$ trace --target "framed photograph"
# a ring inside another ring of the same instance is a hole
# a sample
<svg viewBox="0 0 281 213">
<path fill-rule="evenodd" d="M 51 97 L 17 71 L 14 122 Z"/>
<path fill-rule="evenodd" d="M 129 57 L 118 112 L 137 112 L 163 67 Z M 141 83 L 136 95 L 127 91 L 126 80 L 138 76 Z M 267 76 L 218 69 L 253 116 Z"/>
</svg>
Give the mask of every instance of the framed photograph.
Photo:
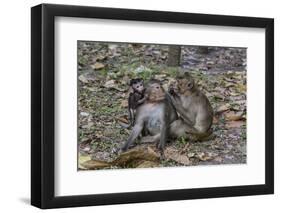
<svg viewBox="0 0 281 213">
<path fill-rule="evenodd" d="M 40 208 L 53 208 L 190 199 L 270 194 L 274 191 L 274 20 L 269 18 L 244 17 L 140 10 L 42 4 L 31 8 L 31 59 L 32 130 L 31 149 L 31 204 Z"/>
</svg>

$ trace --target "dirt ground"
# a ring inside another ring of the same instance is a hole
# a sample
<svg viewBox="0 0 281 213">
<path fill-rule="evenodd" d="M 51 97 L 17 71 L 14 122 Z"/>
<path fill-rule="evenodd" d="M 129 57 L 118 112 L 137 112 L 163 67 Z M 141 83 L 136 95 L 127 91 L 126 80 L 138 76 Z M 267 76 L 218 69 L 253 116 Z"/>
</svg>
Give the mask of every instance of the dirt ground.
<svg viewBox="0 0 281 213">
<path fill-rule="evenodd" d="M 142 144 L 138 141 L 128 154 L 122 155 L 118 154 L 119 147 L 127 140 L 131 130 L 125 128 L 120 125 L 127 122 L 127 111 L 128 83 L 131 78 L 140 77 L 146 80 L 153 78 L 160 79 L 167 90 L 169 82 L 175 78 L 179 68 L 172 68 L 167 66 L 168 46 L 162 45 L 124 44 L 117 43 L 112 44 L 79 41 L 78 47 L 78 131 L 79 169 L 84 170 L 90 169 L 113 168 L 155 167 L 178 166 L 214 165 L 221 164 L 239 164 L 246 163 L 246 48 L 209 47 L 207 52 L 202 52 L 199 47 L 189 46 L 182 46 L 181 68 L 189 72 L 193 76 L 199 87 L 209 99 L 214 110 L 213 129 L 213 136 L 210 140 L 202 142 L 192 142 L 185 138 L 179 138 L 167 144 L 164 157 L 159 157 L 159 153 L 154 144 Z M 136 153 L 142 156 L 135 160 Z M 149 158 L 156 155 L 155 159 Z"/>
</svg>

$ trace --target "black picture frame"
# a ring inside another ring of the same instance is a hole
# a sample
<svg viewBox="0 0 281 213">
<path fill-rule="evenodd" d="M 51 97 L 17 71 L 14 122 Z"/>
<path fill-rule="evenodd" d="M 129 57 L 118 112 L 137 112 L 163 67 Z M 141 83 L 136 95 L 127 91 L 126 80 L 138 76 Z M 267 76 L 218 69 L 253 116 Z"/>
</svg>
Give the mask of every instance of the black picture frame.
<svg viewBox="0 0 281 213">
<path fill-rule="evenodd" d="M 31 103 L 31 204 L 37 207 L 45 209 L 50 208 L 70 207 L 113 204 L 148 202 L 176 200 L 204 198 L 215 198 L 220 197 L 270 194 L 274 193 L 274 20 L 269 18 L 244 17 L 201 14 L 156 11 L 121 9 L 95 7 L 42 4 L 31 8 Z M 192 24 L 226 26 L 248 27 L 253 28 L 264 28 L 266 33 L 265 64 L 266 106 L 265 167 L 265 184 L 259 185 L 232 186 L 208 188 L 153 191 L 122 193 L 64 196 L 57 197 L 54 195 L 55 183 L 54 158 L 55 108 L 54 61 L 55 57 L 54 50 L 54 21 L 57 16 L 69 17 L 92 18 L 154 22 Z"/>
</svg>

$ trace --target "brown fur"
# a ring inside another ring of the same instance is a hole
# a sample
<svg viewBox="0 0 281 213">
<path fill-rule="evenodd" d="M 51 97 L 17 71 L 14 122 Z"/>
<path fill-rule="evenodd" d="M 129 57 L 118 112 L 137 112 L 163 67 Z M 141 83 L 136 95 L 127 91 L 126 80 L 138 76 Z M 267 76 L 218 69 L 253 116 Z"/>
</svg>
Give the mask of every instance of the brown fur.
<svg viewBox="0 0 281 213">
<path fill-rule="evenodd" d="M 213 110 L 209 101 L 207 97 L 197 87 L 193 78 L 189 74 L 180 75 L 177 79 L 176 84 L 170 86 L 170 97 L 173 104 L 181 118 L 172 124 L 171 129 L 171 133 L 175 136 L 184 136 L 190 134 L 195 137 L 199 140 L 208 136 L 212 133 L 211 129 L 213 118 Z"/>
</svg>

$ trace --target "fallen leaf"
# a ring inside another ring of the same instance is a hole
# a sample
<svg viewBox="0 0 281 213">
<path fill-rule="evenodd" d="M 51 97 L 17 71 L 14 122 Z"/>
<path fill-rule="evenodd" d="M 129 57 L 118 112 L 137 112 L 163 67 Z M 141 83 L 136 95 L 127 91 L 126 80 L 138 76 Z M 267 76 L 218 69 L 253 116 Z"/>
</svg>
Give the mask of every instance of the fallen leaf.
<svg viewBox="0 0 281 213">
<path fill-rule="evenodd" d="M 93 135 L 97 138 L 102 138 L 103 136 L 104 135 L 98 132 L 97 132 Z"/>
<path fill-rule="evenodd" d="M 100 55 L 98 56 L 97 56 L 96 60 L 98 61 L 102 61 L 106 59 L 106 56 Z"/>
<path fill-rule="evenodd" d="M 225 88 L 234 87 L 236 85 L 233 83 L 227 82 L 224 86 Z"/>
<path fill-rule="evenodd" d="M 82 82 L 85 83 L 89 83 L 88 79 L 83 75 L 81 75 L 77 78 Z"/>
<path fill-rule="evenodd" d="M 159 163 L 157 163 L 153 161 L 142 161 L 135 167 L 138 168 L 150 168 L 159 166 Z"/>
<path fill-rule="evenodd" d="M 98 70 L 104 68 L 105 66 L 105 65 L 99 62 L 97 62 L 93 65 L 90 66 L 95 70 Z"/>
<path fill-rule="evenodd" d="M 115 80 L 111 80 L 107 81 L 104 85 L 104 87 L 108 88 L 112 88 L 116 86 L 116 84 Z"/>
<path fill-rule="evenodd" d="M 96 160 L 89 160 L 87 161 L 86 161 L 82 163 L 81 162 L 81 166 L 87 169 L 99 169 L 108 167 L 112 166 L 110 165 L 112 164 L 104 161 Z"/>
<path fill-rule="evenodd" d="M 193 158 L 195 155 L 195 153 L 189 153 L 186 155 L 190 158 Z"/>
<path fill-rule="evenodd" d="M 214 94 L 214 96 L 215 98 L 224 100 L 225 98 L 226 97 L 222 95 L 217 93 L 218 94 Z"/>
<path fill-rule="evenodd" d="M 121 107 L 126 108 L 128 107 L 128 100 L 122 100 L 121 103 Z"/>
<path fill-rule="evenodd" d="M 228 82 L 236 84 L 234 83 L 236 83 L 234 79 L 226 77 L 224 77 L 224 80 Z"/>
<path fill-rule="evenodd" d="M 154 167 L 159 166 L 160 157 L 154 150 L 149 147 L 145 147 L 147 148 L 135 148 L 130 150 L 126 152 L 121 153 L 115 160 L 109 162 L 105 161 L 97 160 L 90 160 L 84 161 L 81 164 L 82 167 L 88 169 L 98 169 L 110 167 L 115 166 L 113 167 L 128 168 L 132 167 L 135 168 L 137 167 L 140 168 Z"/>
<path fill-rule="evenodd" d="M 117 120 L 123 123 L 124 123 L 128 124 L 128 120 L 126 118 L 122 117 L 116 117 Z"/>
<path fill-rule="evenodd" d="M 190 163 L 191 163 L 189 159 L 186 155 L 180 154 L 178 150 L 174 148 L 170 147 L 168 147 L 164 150 L 164 154 L 165 158 L 173 160 L 181 164 L 186 165 L 190 165 Z"/>
<path fill-rule="evenodd" d="M 112 164 L 116 166 L 123 167 L 135 167 L 136 164 L 139 164 L 137 163 L 144 160 L 147 161 L 152 161 L 159 162 L 160 158 L 160 156 L 150 148 L 146 147 L 148 148 L 138 148 L 132 149 L 126 152 L 121 153 L 118 157 L 118 158 L 113 161 Z"/>
<path fill-rule="evenodd" d="M 87 89 L 92 92 L 94 92 L 98 91 L 98 89 L 94 87 L 88 87 L 85 89 Z"/>
<path fill-rule="evenodd" d="M 217 113 L 223 112 L 229 110 L 231 106 L 230 105 L 229 103 L 222 105 L 218 107 L 216 111 L 217 111 Z"/>
<path fill-rule="evenodd" d="M 79 169 L 85 169 L 87 168 L 82 165 L 82 164 L 87 161 L 91 160 L 91 159 L 90 155 L 82 155 L 79 153 L 78 161 L 78 165 Z"/>
<path fill-rule="evenodd" d="M 88 124 L 82 126 L 83 129 L 87 129 L 91 128 L 94 124 L 93 122 L 89 122 Z"/>
<path fill-rule="evenodd" d="M 154 78 L 158 80 L 164 80 L 166 78 L 166 74 L 157 74 L 159 75 L 155 75 Z"/>
<path fill-rule="evenodd" d="M 218 156 L 214 158 L 214 162 L 215 161 L 219 163 L 221 163 L 223 161 L 222 157 Z"/>
<path fill-rule="evenodd" d="M 122 89 L 118 87 L 116 81 L 114 80 L 110 80 L 108 81 L 104 84 L 104 86 L 105 88 L 114 89 L 121 92 L 127 91 L 124 89 Z"/>
<path fill-rule="evenodd" d="M 209 154 L 207 154 L 203 152 L 199 153 L 198 152 L 196 156 L 199 160 L 204 161 L 205 161 L 213 159 L 213 157 L 208 155 Z"/>
<path fill-rule="evenodd" d="M 226 127 L 229 128 L 239 128 L 244 125 L 246 125 L 246 122 L 244 121 L 230 121 L 226 123 Z"/>
<path fill-rule="evenodd" d="M 243 112 L 238 112 L 230 111 L 226 113 L 225 112 L 225 116 L 227 120 L 232 121 L 237 121 L 243 119 Z"/>
<path fill-rule="evenodd" d="M 89 116 L 89 113 L 85 112 L 80 112 L 80 115 L 83 116 Z"/>
<path fill-rule="evenodd" d="M 240 92 L 246 92 L 246 85 L 242 84 L 238 84 L 237 87 Z"/>
<path fill-rule="evenodd" d="M 180 150 L 180 154 L 186 153 L 188 150 L 191 144 L 189 143 L 188 143 Z"/>
</svg>

